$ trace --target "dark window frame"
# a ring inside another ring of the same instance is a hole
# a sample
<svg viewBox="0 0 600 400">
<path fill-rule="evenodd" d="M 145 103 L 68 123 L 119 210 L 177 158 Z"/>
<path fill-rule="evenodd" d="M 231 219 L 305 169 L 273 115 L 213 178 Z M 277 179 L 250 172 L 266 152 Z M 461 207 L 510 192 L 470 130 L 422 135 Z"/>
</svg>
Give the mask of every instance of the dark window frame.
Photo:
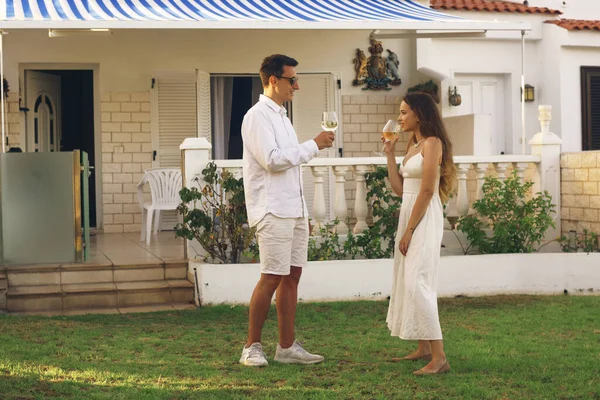
<svg viewBox="0 0 600 400">
<path fill-rule="evenodd" d="M 600 66 L 581 66 L 581 93 L 582 131 L 582 151 L 593 150 L 600 150 L 598 149 L 592 148 L 592 133 L 591 92 L 591 86 L 590 77 L 600 77 Z M 600 96 L 598 92 L 597 96 Z"/>
</svg>

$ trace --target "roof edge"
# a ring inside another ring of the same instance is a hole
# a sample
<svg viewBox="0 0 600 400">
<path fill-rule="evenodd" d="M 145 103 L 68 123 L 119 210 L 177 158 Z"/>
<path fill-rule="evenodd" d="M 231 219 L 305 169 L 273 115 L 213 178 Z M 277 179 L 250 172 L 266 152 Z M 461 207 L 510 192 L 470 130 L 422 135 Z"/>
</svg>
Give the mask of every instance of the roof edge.
<svg viewBox="0 0 600 400">
<path fill-rule="evenodd" d="M 524 13 L 531 14 L 563 15 L 562 11 L 545 7 L 540 7 L 528 6 L 521 4 L 511 2 L 496 0 L 463 0 L 458 5 L 456 0 L 430 0 L 430 8 L 438 10 L 453 11 L 471 11 L 494 12 Z"/>
</svg>

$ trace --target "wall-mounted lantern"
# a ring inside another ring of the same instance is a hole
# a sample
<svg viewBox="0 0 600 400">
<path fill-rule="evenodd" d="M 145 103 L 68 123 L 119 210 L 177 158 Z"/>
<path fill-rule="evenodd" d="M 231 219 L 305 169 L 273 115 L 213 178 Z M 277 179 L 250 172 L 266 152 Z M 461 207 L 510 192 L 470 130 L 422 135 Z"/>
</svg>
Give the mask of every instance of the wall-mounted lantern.
<svg viewBox="0 0 600 400">
<path fill-rule="evenodd" d="M 460 106 L 462 102 L 462 100 L 461 96 L 457 91 L 456 85 L 452 91 L 451 87 L 448 88 L 449 102 L 450 106 Z"/>
<path fill-rule="evenodd" d="M 521 89 L 521 92 L 522 98 L 524 97 L 524 101 L 527 102 L 533 102 L 535 99 L 535 90 L 534 86 L 527 84 L 525 84 L 525 89 L 524 96 L 523 95 L 523 89 Z"/>
</svg>

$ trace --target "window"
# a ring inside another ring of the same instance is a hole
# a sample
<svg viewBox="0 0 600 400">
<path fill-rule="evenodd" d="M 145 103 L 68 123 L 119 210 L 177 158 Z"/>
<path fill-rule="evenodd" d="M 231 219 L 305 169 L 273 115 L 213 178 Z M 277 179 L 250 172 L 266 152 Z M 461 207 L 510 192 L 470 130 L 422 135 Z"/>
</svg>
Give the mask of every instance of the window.
<svg viewBox="0 0 600 400">
<path fill-rule="evenodd" d="M 36 100 L 34 108 L 34 151 L 37 152 L 43 151 L 46 149 L 51 152 L 58 151 L 59 147 L 57 145 L 55 138 L 55 119 L 54 108 L 50 99 L 46 94 L 40 94 Z"/>
<path fill-rule="evenodd" d="M 600 67 L 591 67 L 581 66 L 582 118 L 582 146 L 583 150 L 600 150 Z"/>
</svg>

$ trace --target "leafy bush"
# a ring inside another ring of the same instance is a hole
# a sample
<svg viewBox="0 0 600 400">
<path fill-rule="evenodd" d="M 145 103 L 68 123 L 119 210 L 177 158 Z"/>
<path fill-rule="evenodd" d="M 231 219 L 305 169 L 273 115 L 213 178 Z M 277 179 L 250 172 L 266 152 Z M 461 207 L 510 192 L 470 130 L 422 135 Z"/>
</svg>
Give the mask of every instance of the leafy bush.
<svg viewBox="0 0 600 400">
<path fill-rule="evenodd" d="M 458 230 L 466 234 L 471 246 L 477 249 L 481 254 L 502 253 L 529 253 L 535 251 L 549 228 L 554 226 L 553 217 L 555 205 L 551 203 L 552 199 L 548 192 L 538 193 L 527 201 L 527 197 L 533 182 L 522 183 L 514 170 L 512 175 L 503 182 L 493 177 L 486 177 L 483 187 L 483 198 L 474 202 L 473 208 L 477 213 L 463 217 L 459 221 Z"/>
<path fill-rule="evenodd" d="M 312 236 L 309 238 L 308 249 L 308 261 L 338 260 L 347 258 L 347 253 L 344 244 L 340 240 L 336 228 L 339 224 L 339 220 L 336 219 L 330 223 L 327 223 L 319 229 L 320 236 Z"/>
<path fill-rule="evenodd" d="M 208 255 L 208 261 L 226 263 L 239 263 L 242 255 L 248 251 L 255 252 L 257 247 L 253 243 L 255 236 L 255 229 L 248 226 L 243 184 L 243 179 L 237 179 L 228 171 L 219 172 L 215 164 L 211 161 L 202 172 L 204 179 L 204 187 L 183 188 L 180 192 L 181 203 L 178 207 L 178 211 L 183 217 L 183 223 L 176 225 L 176 235 L 190 240 L 197 240 Z M 199 179 L 194 180 L 199 184 Z"/>
<path fill-rule="evenodd" d="M 398 223 L 399 212 L 401 205 L 402 199 L 394 193 L 392 189 L 388 188 L 386 183 L 388 176 L 387 168 L 383 167 L 378 167 L 372 172 L 365 174 L 365 179 L 367 187 L 367 201 L 371 203 L 374 222 L 361 236 L 357 237 L 357 242 L 359 247 L 366 258 L 389 258 L 393 256 L 395 239 Z"/>
<path fill-rule="evenodd" d="M 560 245 L 563 252 L 577 252 L 580 250 L 587 253 L 592 252 L 600 252 L 600 248 L 598 240 L 598 236 L 595 232 L 590 232 L 585 228 L 582 233 L 578 233 L 574 231 L 571 231 L 569 236 L 561 236 L 557 239 Z"/>
</svg>

